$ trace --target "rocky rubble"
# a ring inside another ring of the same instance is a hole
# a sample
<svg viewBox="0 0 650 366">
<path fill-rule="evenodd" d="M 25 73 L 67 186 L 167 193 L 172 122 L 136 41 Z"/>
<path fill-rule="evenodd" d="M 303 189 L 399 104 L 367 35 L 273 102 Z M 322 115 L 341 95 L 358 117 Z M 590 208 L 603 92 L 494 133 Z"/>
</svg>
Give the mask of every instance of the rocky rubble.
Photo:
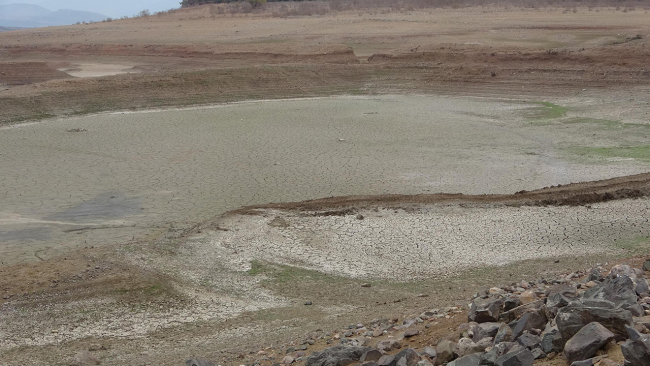
<svg viewBox="0 0 650 366">
<path fill-rule="evenodd" d="M 449 334 L 421 348 L 404 347 L 438 320 L 458 315 L 464 311 L 458 307 L 425 311 L 420 316 L 403 320 L 401 324 L 396 320 L 378 319 L 366 324 L 356 324 L 335 333 L 315 332 L 297 350 L 293 347 L 287 349 L 287 356 L 279 362 L 274 358 L 266 358 L 255 361 L 253 365 L 269 364 L 277 366 L 304 362 L 304 366 L 345 366 L 352 365 L 375 366 L 529 366 L 545 360 L 555 360 L 554 365 L 589 366 L 650 366 L 650 293 L 645 271 L 650 270 L 650 259 L 639 269 L 624 265 L 615 266 L 603 276 L 599 268 L 550 280 L 543 279 L 533 282 L 526 281 L 479 291 L 468 306 L 467 321 Z M 325 341 L 331 346 L 307 356 L 305 350 L 317 340 Z M 625 360 L 614 360 L 608 355 L 619 346 Z M 194 359 L 186 365 L 198 365 Z"/>
</svg>

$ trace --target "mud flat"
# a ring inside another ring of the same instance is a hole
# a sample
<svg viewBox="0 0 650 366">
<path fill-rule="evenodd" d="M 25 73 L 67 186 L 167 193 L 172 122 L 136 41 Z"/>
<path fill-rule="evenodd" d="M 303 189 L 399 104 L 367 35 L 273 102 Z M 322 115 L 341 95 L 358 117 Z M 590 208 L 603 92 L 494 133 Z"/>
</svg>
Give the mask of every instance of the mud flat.
<svg viewBox="0 0 650 366">
<path fill-rule="evenodd" d="M 457 192 L 469 194 L 512 193 L 557 184 L 601 179 L 643 172 L 648 168 L 643 158 L 590 159 L 572 151 L 577 146 L 605 146 L 639 140 L 648 132 L 644 124 L 612 131 L 611 125 L 593 122 L 557 124 L 556 105 L 453 97 L 411 96 L 353 97 L 255 102 L 192 109 L 106 114 L 11 126 L 0 130 L 0 170 L 7 173 L 0 176 L 0 251 L 4 264 L 48 259 L 78 248 L 154 238 L 174 226 L 190 225 L 243 206 L 273 202 L 289 202 L 324 197 L 363 194 Z"/>
</svg>

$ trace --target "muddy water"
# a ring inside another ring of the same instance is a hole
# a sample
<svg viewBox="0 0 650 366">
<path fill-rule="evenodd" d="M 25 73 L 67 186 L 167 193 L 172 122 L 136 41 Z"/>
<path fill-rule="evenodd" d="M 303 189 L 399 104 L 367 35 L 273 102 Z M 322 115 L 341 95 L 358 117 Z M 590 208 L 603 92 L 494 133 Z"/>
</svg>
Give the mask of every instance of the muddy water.
<svg viewBox="0 0 650 366">
<path fill-rule="evenodd" d="M 381 96 L 254 102 L 185 110 L 105 114 L 23 125 L 0 129 L 0 259 L 5 264 L 49 258 L 79 247 L 120 243 L 149 238 L 170 228 L 198 222 L 243 205 L 300 200 L 341 195 L 397 193 L 410 194 L 431 192 L 508 193 L 556 184 L 606 178 L 645 171 L 642 166 L 633 162 L 595 166 L 567 160 L 560 149 L 568 143 L 586 142 L 582 136 L 546 125 L 531 126 L 520 111 L 531 106 L 512 102 L 421 96 Z"/>
</svg>

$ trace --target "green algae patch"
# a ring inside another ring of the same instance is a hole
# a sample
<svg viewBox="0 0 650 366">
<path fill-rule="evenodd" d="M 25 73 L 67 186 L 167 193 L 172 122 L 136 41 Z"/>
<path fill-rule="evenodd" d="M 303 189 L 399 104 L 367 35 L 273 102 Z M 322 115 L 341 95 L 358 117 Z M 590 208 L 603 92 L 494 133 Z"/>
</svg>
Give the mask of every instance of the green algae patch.
<svg viewBox="0 0 650 366">
<path fill-rule="evenodd" d="M 616 147 L 575 147 L 571 149 L 573 153 L 579 156 L 590 158 L 600 158 L 609 159 L 616 158 L 633 159 L 645 162 L 650 162 L 650 145 L 646 145 L 642 146 Z"/>
<path fill-rule="evenodd" d="M 539 105 L 530 109 L 530 118 L 537 119 L 554 119 L 563 117 L 567 112 L 568 108 L 549 102 L 534 102 L 532 103 Z"/>
</svg>

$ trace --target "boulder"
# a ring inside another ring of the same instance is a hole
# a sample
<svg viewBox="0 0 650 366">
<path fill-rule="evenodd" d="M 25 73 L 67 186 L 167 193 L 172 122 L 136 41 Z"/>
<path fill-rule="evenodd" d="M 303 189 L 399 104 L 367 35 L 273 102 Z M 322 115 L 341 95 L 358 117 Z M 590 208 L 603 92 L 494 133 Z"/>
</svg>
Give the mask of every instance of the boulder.
<svg viewBox="0 0 650 366">
<path fill-rule="evenodd" d="M 406 348 L 408 349 L 403 350 L 396 354 L 394 358 L 387 366 L 416 366 L 421 359 L 420 355 L 414 350 L 410 348 Z"/>
<path fill-rule="evenodd" d="M 481 359 L 481 355 L 477 353 L 474 353 L 457 359 L 447 364 L 447 366 L 480 366 Z"/>
<path fill-rule="evenodd" d="M 77 353 L 74 357 L 72 363 L 71 361 L 71 366 L 83 366 L 98 365 L 101 363 L 99 359 L 96 358 L 93 354 L 88 351 L 82 351 Z"/>
<path fill-rule="evenodd" d="M 608 276 L 610 278 L 622 277 L 625 276 L 631 278 L 632 280 L 636 280 L 636 274 L 632 268 L 628 265 L 617 265 L 613 267 L 612 268 Z"/>
<path fill-rule="evenodd" d="M 456 343 L 448 340 L 441 340 L 436 347 L 436 351 L 437 355 L 436 365 L 440 365 L 452 361 L 456 356 L 457 348 Z"/>
<path fill-rule="evenodd" d="M 494 339 L 494 344 L 496 344 L 513 340 L 513 333 L 511 328 L 507 324 L 501 323 L 501 324 Z"/>
<path fill-rule="evenodd" d="M 475 332 L 472 338 L 474 342 L 478 342 L 485 338 L 494 338 L 496 335 L 500 327 L 506 324 L 494 322 L 488 322 L 482 323 L 477 325 Z"/>
<path fill-rule="evenodd" d="M 369 347 L 336 345 L 338 346 L 331 347 L 319 352 L 315 352 L 306 359 L 305 366 L 339 366 L 346 363 L 358 361 L 364 353 L 365 353 L 373 349 Z"/>
<path fill-rule="evenodd" d="M 192 359 L 186 360 L 186 366 L 215 366 L 215 364 L 205 359 L 201 358 L 194 358 Z"/>
<path fill-rule="evenodd" d="M 627 338 L 626 326 L 632 324 L 632 314 L 627 310 L 616 308 L 611 302 L 605 301 L 584 301 L 582 302 L 573 302 L 559 310 L 555 320 L 560 333 L 564 342 L 568 341 L 584 326 L 594 321 L 599 323 L 614 333 L 617 340 L 623 340 Z"/>
<path fill-rule="evenodd" d="M 645 366 L 650 365 L 650 335 L 640 335 L 634 339 L 629 339 L 621 345 L 621 350 L 625 358 L 625 366 Z"/>
<path fill-rule="evenodd" d="M 531 353 L 532 353 L 535 359 L 547 358 L 547 355 L 540 347 L 536 348 L 531 349 Z"/>
<path fill-rule="evenodd" d="M 393 355 L 384 355 L 377 361 L 377 365 L 380 366 L 388 366 L 394 360 L 395 356 Z"/>
<path fill-rule="evenodd" d="M 427 357 L 430 359 L 434 359 L 437 357 L 437 353 L 435 349 L 431 347 L 427 346 L 423 349 L 422 355 Z"/>
<path fill-rule="evenodd" d="M 377 342 L 376 347 L 376 348 L 382 352 L 388 352 L 392 350 L 401 348 L 401 344 L 399 341 L 392 339 L 387 339 L 389 340 L 385 340 Z"/>
<path fill-rule="evenodd" d="M 377 361 L 382 357 L 382 353 L 378 350 L 376 349 L 372 349 L 368 351 L 367 351 L 360 357 L 359 361 L 363 363 L 363 362 L 372 361 Z"/>
<path fill-rule="evenodd" d="M 557 327 L 552 327 L 543 332 L 541 337 L 542 339 L 541 344 L 541 348 L 545 353 L 549 353 L 554 352 L 558 353 L 562 351 L 564 344 L 562 336 Z"/>
<path fill-rule="evenodd" d="M 544 309 L 545 303 L 545 299 L 541 299 L 536 301 L 523 305 L 503 313 L 499 317 L 499 322 L 509 323 L 521 317 L 525 314 L 530 312 L 534 312 L 545 316 Z"/>
<path fill-rule="evenodd" d="M 513 334 L 513 338 L 516 339 L 525 331 L 529 331 L 535 329 L 544 330 L 546 323 L 546 318 L 537 312 L 530 312 L 523 315 L 512 329 Z"/>
<path fill-rule="evenodd" d="M 532 350 L 535 348 L 540 348 L 541 350 L 541 339 L 539 336 L 532 334 L 528 332 L 524 332 L 517 340 L 518 343 L 524 347 L 525 347 L 530 350 Z"/>
<path fill-rule="evenodd" d="M 520 306 L 521 302 L 518 297 L 512 296 L 507 298 L 506 298 L 504 302 L 504 311 L 508 311 Z"/>
<path fill-rule="evenodd" d="M 643 296 L 649 293 L 650 293 L 650 289 L 646 280 L 644 279 L 638 279 L 635 287 L 635 291 L 639 296 Z"/>
<path fill-rule="evenodd" d="M 557 285 L 550 289 L 547 299 L 546 305 L 547 309 L 547 313 L 551 319 L 557 314 L 557 310 L 562 307 L 566 306 L 572 301 L 578 298 L 578 292 L 576 287 L 572 284 L 566 283 L 568 284 L 563 284 Z"/>
<path fill-rule="evenodd" d="M 642 266 L 642 270 L 646 271 L 650 271 L 650 259 L 646 259 L 648 260 L 645 260 Z"/>
<path fill-rule="evenodd" d="M 598 269 L 594 268 L 590 273 L 586 280 L 586 282 L 591 282 L 589 281 L 598 282 L 602 281 L 603 277 Z"/>
<path fill-rule="evenodd" d="M 461 357 L 478 352 L 481 352 L 485 350 L 484 346 L 483 349 L 475 343 L 469 338 L 461 338 L 457 344 L 457 350 L 456 352 L 459 357 Z"/>
<path fill-rule="evenodd" d="M 578 361 L 587 359 L 595 355 L 596 351 L 598 350 L 609 341 L 614 339 L 615 335 L 602 325 L 596 322 L 591 322 L 582 328 L 565 344 L 564 351 L 565 358 L 570 362 Z"/>
<path fill-rule="evenodd" d="M 584 292 L 583 298 L 587 300 L 604 300 L 613 302 L 617 306 L 625 305 L 630 306 L 636 304 L 637 299 L 637 295 L 635 291 L 635 284 L 629 276 L 617 276 L 619 277 L 609 278 L 602 283 Z"/>
<path fill-rule="evenodd" d="M 517 346 L 517 343 L 511 342 L 501 342 L 503 343 L 495 344 L 488 352 L 481 355 L 481 360 L 480 365 L 492 366 L 495 365 L 497 359 L 510 351 L 513 347 Z"/>
<path fill-rule="evenodd" d="M 468 317 L 469 321 L 473 321 L 478 323 L 491 322 L 495 322 L 498 320 L 502 310 L 504 300 L 500 298 L 494 298 L 480 299 L 480 298 L 474 300 L 471 305 L 470 312 Z"/>
<path fill-rule="evenodd" d="M 534 356 L 531 351 L 525 348 L 521 347 L 514 347 L 511 351 L 498 358 L 495 363 L 495 365 L 500 366 L 532 366 L 534 360 Z"/>
<path fill-rule="evenodd" d="M 537 296 L 534 290 L 530 289 L 525 291 L 520 295 L 519 299 L 522 305 L 523 304 L 527 304 L 537 300 Z"/>
</svg>

